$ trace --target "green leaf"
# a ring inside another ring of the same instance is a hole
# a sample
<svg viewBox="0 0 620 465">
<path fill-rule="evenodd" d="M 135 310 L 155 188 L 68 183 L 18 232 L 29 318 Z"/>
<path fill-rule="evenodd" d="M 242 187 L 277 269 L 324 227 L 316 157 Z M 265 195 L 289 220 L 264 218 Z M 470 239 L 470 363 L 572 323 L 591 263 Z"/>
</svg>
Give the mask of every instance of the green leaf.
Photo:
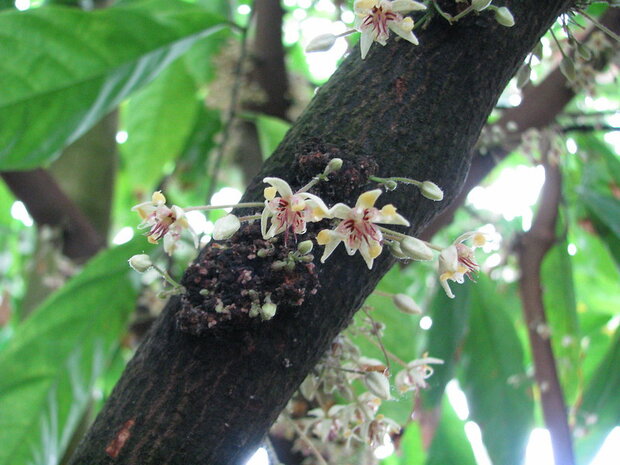
<svg viewBox="0 0 620 465">
<path fill-rule="evenodd" d="M 445 396 L 441 408 L 441 417 L 428 453 L 428 457 L 426 465 L 446 465 L 450 464 L 467 465 L 476 465 L 476 461 L 472 449 L 471 445 L 464 431 L 465 422 L 459 419 Z"/>
<path fill-rule="evenodd" d="M 128 132 L 128 139 L 121 147 L 124 166 L 134 189 L 147 192 L 154 190 L 165 173 L 171 169 L 171 162 L 175 160 L 182 150 L 193 126 L 200 104 L 196 97 L 196 90 L 193 79 L 188 73 L 182 60 L 177 60 L 163 71 L 156 79 L 134 95 L 122 109 L 121 117 L 122 127 Z"/>
<path fill-rule="evenodd" d="M 461 384 L 467 396 L 472 420 L 480 425 L 484 443 L 493 462 L 504 465 L 520 465 L 524 457 L 525 449 L 533 419 L 533 403 L 529 389 L 529 383 L 524 383 L 526 376 L 523 361 L 523 350 L 514 326 L 504 306 L 506 300 L 486 277 L 481 276 L 479 281 L 472 289 L 472 310 L 467 339 L 463 352 L 464 371 Z"/>
<path fill-rule="evenodd" d="M 584 189 L 581 196 L 582 201 L 585 203 L 597 232 L 606 244 L 616 263 L 620 268 L 620 201 L 608 195 L 601 194 L 589 189 Z"/>
<path fill-rule="evenodd" d="M 620 330 L 616 329 L 614 339 L 605 357 L 597 369 L 585 391 L 582 404 L 577 417 L 578 423 L 578 430 L 584 433 L 580 440 L 576 443 L 577 454 L 580 459 L 579 463 L 589 463 L 611 430 L 620 424 L 620 371 L 618 367 L 620 363 Z"/>
<path fill-rule="evenodd" d="M 461 345 L 466 331 L 471 309 L 471 298 L 470 293 L 473 283 L 469 282 L 459 287 L 455 298 L 451 299 L 441 290 L 437 292 L 432 302 L 430 315 L 433 323 L 428 332 L 426 351 L 430 357 L 440 358 L 444 361 L 444 365 L 433 365 L 434 374 L 428 379 L 429 388 L 422 392 L 423 405 L 425 409 L 431 409 L 439 406 L 447 383 L 454 377 L 457 352 Z"/>
<path fill-rule="evenodd" d="M 292 125 L 278 118 L 261 115 L 256 115 L 256 123 L 259 136 L 259 140 L 263 159 L 267 159 L 275 150 L 286 134 Z"/>
<path fill-rule="evenodd" d="M 36 8 L 23 12 L 6 10 L 0 13 L 0 30 L 3 38 L 0 42 L 0 120 L 0 170 L 32 169 L 52 160 L 62 148 L 83 134 L 111 109 L 135 90 L 153 79 L 167 65 L 183 53 L 197 40 L 218 29 L 224 19 L 205 11 L 199 6 L 172 0 L 149 0 L 91 12 L 71 8 L 53 7 Z"/>
<path fill-rule="evenodd" d="M 542 264 L 541 277 L 544 286 L 543 299 L 547 318 L 552 337 L 553 351 L 560 374 L 564 393 L 567 399 L 573 399 L 578 393 L 580 362 L 579 325 L 576 307 L 576 300 L 573 279 L 571 258 L 567 251 L 568 242 L 565 240 L 555 245 L 546 255 Z"/>
<path fill-rule="evenodd" d="M 0 465 L 15 465 L 33 463 L 58 463 L 91 397 L 91 390 L 96 379 L 104 370 L 118 347 L 120 336 L 124 333 L 128 317 L 134 308 L 138 292 L 130 277 L 136 273 L 127 264 L 128 257 L 145 249 L 143 237 L 129 243 L 101 253 L 89 262 L 83 270 L 43 303 L 31 317 L 17 327 L 7 346 L 0 354 L 0 421 Z"/>
<path fill-rule="evenodd" d="M 215 146 L 215 137 L 220 131 L 222 127 L 221 117 L 219 111 L 205 108 L 201 106 L 193 127 L 191 133 L 186 140 L 186 144 L 180 156 L 176 161 L 175 172 L 181 183 L 191 188 L 194 193 L 197 189 L 204 188 L 204 193 L 201 198 L 205 199 L 208 186 L 209 174 L 207 168 L 207 163 L 210 153 Z M 196 186 L 197 182 L 201 182 L 202 186 Z"/>
</svg>

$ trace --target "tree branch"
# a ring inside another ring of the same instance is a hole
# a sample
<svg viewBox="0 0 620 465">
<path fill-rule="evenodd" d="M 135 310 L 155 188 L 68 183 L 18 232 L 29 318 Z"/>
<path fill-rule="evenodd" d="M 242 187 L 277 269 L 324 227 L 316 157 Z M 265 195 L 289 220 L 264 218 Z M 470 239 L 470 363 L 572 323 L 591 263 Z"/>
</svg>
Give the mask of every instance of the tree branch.
<svg viewBox="0 0 620 465">
<path fill-rule="evenodd" d="M 63 254 L 72 259 L 78 260 L 84 260 L 92 256 L 105 245 L 104 239 L 98 235 L 90 222 L 71 199 L 67 197 L 50 174 L 42 168 L 30 171 L 14 172 L 2 172 L 0 175 L 15 196 L 23 202 L 36 223 L 40 225 L 47 225 L 60 228 L 62 232 L 63 242 Z"/>
<path fill-rule="evenodd" d="M 574 459 L 571 436 L 563 393 L 559 380 L 554 356 L 552 350 L 543 301 L 541 281 L 541 267 L 543 259 L 555 242 L 555 229 L 561 194 L 561 175 L 558 165 L 548 160 L 544 165 L 546 177 L 541 196 L 540 207 L 531 229 L 523 235 L 517 248 L 521 273 L 520 290 L 524 314 L 534 361 L 536 379 L 540 389 L 544 418 L 552 439 L 555 463 L 565 465 L 574 465 Z"/>
<path fill-rule="evenodd" d="M 350 323 L 350 319 L 394 261 L 386 252 L 376 259 L 373 270 L 368 270 L 360 256 L 349 257 L 340 247 L 325 264 L 300 265 L 282 275 L 271 275 L 271 262 L 291 250 L 280 237 L 273 245 L 275 256 L 260 259 L 254 252 L 265 245 L 255 224 L 242 229 L 226 243 L 207 246 L 182 279 L 188 293 L 172 298 L 130 364 L 71 462 L 79 465 L 120 464 L 241 464 L 252 454 L 283 407 L 338 333 Z M 472 148 L 501 91 L 536 41 L 570 2 L 562 0 L 510 2 L 510 6 L 518 22 L 514 28 L 503 28 L 489 15 L 469 18 L 452 27 L 437 19 L 420 36 L 421 47 L 392 39 L 385 48 L 375 45 L 364 62 L 356 52 L 348 57 L 318 94 L 248 188 L 245 200 L 262 199 L 264 175 L 283 177 L 298 189 L 335 157 L 343 158 L 344 166 L 330 182 L 318 184 L 315 192 L 331 205 L 337 202 L 355 203 L 358 194 L 377 185 L 369 182 L 368 175 L 389 176 L 394 174 L 437 182 L 450 200 L 457 195 L 467 171 Z M 418 233 L 443 207 L 422 197 L 416 189 L 406 186 L 384 195 L 379 202 L 393 202 L 411 222 L 410 233 Z M 270 321 L 260 322 L 237 310 L 246 304 L 240 286 L 263 297 L 271 291 L 279 312 Z M 233 306 L 229 317 L 217 312 L 208 302 L 217 296 Z"/>
<path fill-rule="evenodd" d="M 522 134 L 529 129 L 541 129 L 550 126 L 566 106 L 575 97 L 575 93 L 557 66 L 538 86 L 529 85 L 524 89 L 522 101 L 520 105 L 505 111 L 499 121 L 495 124 L 499 127 L 506 129 L 509 122 L 515 123 L 517 129 L 509 132 L 510 137 L 503 146 L 490 149 L 488 153 L 483 154 L 478 151 L 473 155 L 472 165 L 462 189 L 455 201 L 444 211 L 426 228 L 421 236 L 428 241 L 442 228 L 451 222 L 457 209 L 464 204 L 466 198 L 470 191 L 480 183 L 500 161 L 506 157 L 517 145 Z M 620 33 L 620 9 L 610 8 L 601 19 L 601 23 L 616 33 Z M 607 63 L 600 63 L 601 67 Z"/>
</svg>

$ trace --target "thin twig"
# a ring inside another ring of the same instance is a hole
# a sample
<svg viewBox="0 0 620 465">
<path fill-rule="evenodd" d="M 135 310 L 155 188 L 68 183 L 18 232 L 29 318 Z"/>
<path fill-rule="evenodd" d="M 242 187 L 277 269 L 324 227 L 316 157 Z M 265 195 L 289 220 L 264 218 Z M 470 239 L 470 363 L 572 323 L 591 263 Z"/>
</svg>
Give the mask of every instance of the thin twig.
<svg viewBox="0 0 620 465">
<path fill-rule="evenodd" d="M 320 465 L 328 465 L 326 461 L 323 457 L 321 453 L 311 441 L 310 439 L 292 419 L 288 417 L 286 417 L 295 430 L 299 436 L 304 442 L 313 454 L 317 460 Z"/>
</svg>

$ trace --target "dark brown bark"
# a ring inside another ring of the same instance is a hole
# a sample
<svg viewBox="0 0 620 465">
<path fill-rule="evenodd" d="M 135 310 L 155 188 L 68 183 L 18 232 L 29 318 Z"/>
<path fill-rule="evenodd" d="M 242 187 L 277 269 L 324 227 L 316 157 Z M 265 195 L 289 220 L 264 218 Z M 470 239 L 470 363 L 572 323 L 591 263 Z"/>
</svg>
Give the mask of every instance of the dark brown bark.
<svg viewBox="0 0 620 465">
<path fill-rule="evenodd" d="M 343 329 L 393 261 L 385 252 L 369 272 L 360 256 L 348 257 L 341 248 L 323 265 L 315 261 L 320 290 L 314 295 L 305 295 L 301 305 L 293 301 L 280 301 L 275 319 L 262 323 L 239 316 L 208 331 L 199 320 L 206 315 L 181 304 L 202 298 L 195 292 L 171 300 L 131 363 L 73 459 L 73 464 L 242 464 L 253 451 L 299 384 L 339 331 Z M 363 63 L 356 53 L 348 57 L 329 82 L 324 86 L 246 192 L 245 199 L 262 199 L 263 175 L 284 177 L 296 188 L 306 182 L 331 155 L 345 159 L 344 169 L 317 190 L 329 205 L 339 200 L 353 205 L 359 193 L 374 186 L 367 179 L 368 170 L 383 176 L 398 175 L 433 181 L 443 187 L 448 200 L 456 197 L 467 172 L 470 151 L 502 89 L 533 45 L 569 1 L 524 1 L 510 3 L 518 25 L 509 29 L 497 25 L 489 14 L 471 18 L 451 27 L 438 19 L 419 35 L 422 45 L 416 48 L 403 41 L 391 41 L 384 49 L 377 44 Z M 378 204 L 393 202 L 412 223 L 410 231 L 417 234 L 442 208 L 440 204 L 422 198 L 414 188 L 402 187 L 383 197 Z M 235 272 L 227 261 L 237 245 L 226 249 L 206 248 L 183 280 L 188 287 L 201 280 L 200 269 L 220 269 L 222 277 Z M 269 259 L 248 258 L 243 269 L 251 271 L 251 280 L 269 270 Z M 297 281 L 312 279 L 313 271 L 299 266 L 278 289 L 294 286 Z M 241 231 L 236 243 L 250 247 L 257 236 Z M 195 337 L 178 329 L 178 317 L 186 312 L 195 317 L 182 320 L 186 330 L 203 333 Z M 221 319 L 212 309 L 208 318 Z M 206 263 L 201 260 L 206 256 L 217 257 Z M 113 445 L 114 457 L 105 452 Z"/>
<path fill-rule="evenodd" d="M 254 62 L 254 68 L 253 77 L 266 95 L 266 101 L 254 110 L 273 116 L 286 119 L 286 113 L 290 104 L 288 76 L 286 71 L 284 47 L 282 40 L 282 21 L 284 13 L 279 0 L 256 0 L 254 4 L 256 23 L 256 34 L 253 41 L 252 52 L 252 58 Z"/>
<path fill-rule="evenodd" d="M 105 245 L 105 241 L 96 231 L 88 219 L 75 204 L 60 188 L 51 175 L 43 169 L 19 172 L 2 172 L 0 175 L 15 196 L 25 204 L 30 214 L 38 225 L 46 225 L 61 228 L 63 241 L 63 254 L 70 258 L 80 261 L 91 257 Z"/>
<path fill-rule="evenodd" d="M 556 464 L 573 465 L 575 462 L 572 445 L 572 435 L 569 427 L 565 401 L 553 354 L 543 300 L 543 292 L 541 282 L 541 268 L 543 259 L 555 242 L 555 229 L 561 195 L 561 174 L 558 166 L 551 163 L 545 163 L 545 184 L 542 191 L 540 207 L 531 229 L 522 236 L 518 249 L 518 255 L 521 272 L 520 289 L 524 315 L 528 330 L 528 334 L 534 362 L 536 380 L 539 387 L 545 423 L 550 432 Z"/>
</svg>

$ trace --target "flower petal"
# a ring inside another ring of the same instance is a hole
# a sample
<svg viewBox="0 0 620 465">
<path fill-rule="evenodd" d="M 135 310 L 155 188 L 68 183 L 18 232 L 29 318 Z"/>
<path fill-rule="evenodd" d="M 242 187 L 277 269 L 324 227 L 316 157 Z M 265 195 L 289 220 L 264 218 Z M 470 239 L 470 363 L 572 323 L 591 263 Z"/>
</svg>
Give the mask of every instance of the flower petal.
<svg viewBox="0 0 620 465">
<path fill-rule="evenodd" d="M 439 274 L 442 275 L 447 272 L 452 273 L 458 270 L 458 252 L 456 247 L 454 244 L 442 250 L 439 256 Z"/>
<path fill-rule="evenodd" d="M 411 0 L 395 0 L 390 2 L 389 2 L 391 10 L 398 13 L 408 13 L 412 11 L 419 11 L 424 10 L 427 8 L 424 4 Z"/>
<path fill-rule="evenodd" d="M 412 29 L 413 22 L 410 18 L 406 18 L 402 21 L 392 21 L 388 23 L 388 28 L 404 39 L 415 45 L 419 45 L 419 42 L 415 35 L 413 34 Z"/>
<path fill-rule="evenodd" d="M 377 218 L 372 222 L 386 224 L 391 224 L 408 226 L 410 225 L 409 221 L 402 216 L 396 212 L 396 208 L 391 204 L 387 204 L 379 211 L 379 215 L 377 215 Z"/>
<path fill-rule="evenodd" d="M 329 208 L 329 213 L 330 217 L 334 217 L 336 218 L 343 219 L 347 218 L 352 209 L 348 206 L 344 204 L 340 203 L 336 203 L 330 210 Z"/>
<path fill-rule="evenodd" d="M 373 31 L 368 28 L 364 28 L 361 33 L 360 42 L 360 47 L 362 61 L 366 57 L 372 44 L 375 37 Z"/>
<path fill-rule="evenodd" d="M 375 202 L 382 192 L 380 189 L 375 189 L 370 191 L 365 192 L 360 195 L 356 203 L 356 207 L 366 208 L 370 208 L 374 207 Z"/>
<path fill-rule="evenodd" d="M 324 263 L 329 257 L 342 240 L 342 237 L 337 233 L 333 231 L 329 230 L 322 230 L 317 237 L 317 242 L 321 245 L 325 246 L 324 252 L 321 258 L 321 262 Z"/>
<path fill-rule="evenodd" d="M 440 275 L 440 283 L 445 292 L 448 297 L 452 299 L 456 297 L 454 295 L 452 292 L 448 283 L 448 278 L 442 275 L 441 277 Z"/>
<path fill-rule="evenodd" d="M 264 238 L 265 238 L 267 231 L 267 226 L 268 220 L 271 214 L 268 204 L 267 200 L 265 203 L 265 207 L 262 212 L 261 215 L 261 233 L 263 237 Z"/>
<path fill-rule="evenodd" d="M 282 197 L 289 197 L 293 195 L 292 190 L 287 182 L 280 178 L 274 177 L 266 177 L 262 181 L 269 184 L 276 188 Z"/>
</svg>

